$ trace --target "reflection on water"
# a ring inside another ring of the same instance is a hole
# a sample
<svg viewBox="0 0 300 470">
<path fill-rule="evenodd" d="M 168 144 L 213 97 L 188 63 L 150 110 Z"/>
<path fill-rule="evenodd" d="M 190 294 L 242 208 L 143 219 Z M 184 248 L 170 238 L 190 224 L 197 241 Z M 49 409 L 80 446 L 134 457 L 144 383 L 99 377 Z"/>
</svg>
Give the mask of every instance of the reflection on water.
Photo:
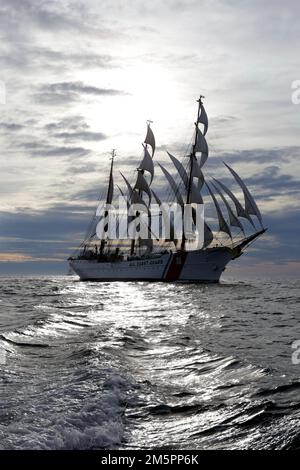
<svg viewBox="0 0 300 470">
<path fill-rule="evenodd" d="M 299 370 L 291 361 L 291 343 L 300 337 L 300 329 L 296 309 L 299 299 L 299 281 L 288 284 L 269 282 L 227 282 L 220 285 L 206 285 L 134 283 L 81 283 L 74 277 L 2 279 L 0 290 L 0 349 L 5 352 L 5 363 L 0 365 L 0 446 L 4 449 L 29 448 L 45 449 L 86 448 L 220 448 L 297 448 L 299 444 Z"/>
</svg>

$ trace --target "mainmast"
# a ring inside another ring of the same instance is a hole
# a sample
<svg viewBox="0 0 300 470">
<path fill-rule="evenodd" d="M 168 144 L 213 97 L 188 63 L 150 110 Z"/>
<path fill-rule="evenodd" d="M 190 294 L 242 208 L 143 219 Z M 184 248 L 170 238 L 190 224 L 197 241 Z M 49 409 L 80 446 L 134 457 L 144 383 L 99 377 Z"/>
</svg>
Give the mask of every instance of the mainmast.
<svg viewBox="0 0 300 470">
<path fill-rule="evenodd" d="M 201 107 L 203 103 L 202 99 L 205 97 L 201 94 L 200 97 L 197 101 L 198 102 L 198 106 L 197 119 L 195 123 L 195 137 L 194 142 L 192 147 L 192 151 L 190 155 L 190 169 L 188 177 L 187 196 L 187 201 L 186 199 L 187 204 L 190 204 L 191 200 L 191 193 L 193 181 L 193 170 L 194 162 L 196 159 L 196 152 L 198 137 L 199 129 L 198 125 L 201 111 Z M 185 250 L 186 236 L 185 238 L 184 230 L 183 230 L 181 246 L 181 250 Z"/>
<path fill-rule="evenodd" d="M 109 182 L 107 190 L 106 201 L 106 205 L 111 204 L 113 196 L 113 171 L 114 159 L 116 155 L 116 149 L 113 149 L 111 155 L 111 162 L 110 171 Z M 100 255 L 102 255 L 105 247 L 106 242 L 103 238 L 101 241 L 100 250 Z M 108 210 L 106 208 L 104 215 L 105 219 L 108 215 Z M 106 228 L 107 227 L 104 227 L 104 233 Z"/>
<path fill-rule="evenodd" d="M 143 200 L 142 195 L 144 191 L 148 192 L 149 200 L 151 196 L 149 187 L 151 185 L 154 173 L 153 158 L 155 150 L 155 139 L 150 125 L 153 121 L 147 119 L 147 133 L 143 144 L 144 150 L 144 157 L 141 163 L 137 169 L 138 175 L 134 189 L 137 193 L 140 199 Z M 131 257 L 134 253 L 136 241 L 134 237 L 131 241 L 131 247 L 130 251 Z M 151 179 L 149 185 L 144 178 L 145 170 L 149 172 L 151 176 Z M 148 143 L 152 149 L 152 156 L 150 156 L 148 149 Z M 139 217 L 139 212 L 137 212 L 135 216 Z"/>
</svg>

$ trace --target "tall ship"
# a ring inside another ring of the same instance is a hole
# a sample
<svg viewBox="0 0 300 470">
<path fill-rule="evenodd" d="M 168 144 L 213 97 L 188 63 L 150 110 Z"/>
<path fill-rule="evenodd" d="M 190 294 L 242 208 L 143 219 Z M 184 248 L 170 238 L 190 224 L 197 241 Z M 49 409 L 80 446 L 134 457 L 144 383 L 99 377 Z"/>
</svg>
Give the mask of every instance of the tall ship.
<svg viewBox="0 0 300 470">
<path fill-rule="evenodd" d="M 133 181 L 120 172 L 121 185 L 114 184 L 115 162 L 115 151 L 112 152 L 110 171 L 104 197 L 100 198 L 98 206 L 82 244 L 69 259 L 70 268 L 84 281 L 127 281 L 196 282 L 218 282 L 228 263 L 240 257 L 249 246 L 266 231 L 260 211 L 249 189 L 236 171 L 224 162 L 224 180 L 204 174 L 204 167 L 209 156 L 209 151 L 206 136 L 208 129 L 208 119 L 201 95 L 198 101 L 198 109 L 192 141 L 180 159 L 167 152 L 173 171 L 169 171 L 165 166 L 155 161 L 155 139 L 150 120 L 147 124 L 147 130 L 140 162 L 135 171 Z M 124 213 L 119 217 L 114 237 L 110 236 L 108 228 L 108 208 L 120 197 L 124 198 L 128 209 L 130 204 L 138 205 L 139 210 Z M 165 208 L 173 203 L 179 208 L 179 213 L 183 220 L 187 204 L 191 207 L 191 228 L 187 234 L 184 229 L 179 235 L 174 229 L 174 217 Z M 195 245 L 195 238 L 199 238 L 195 218 L 195 205 L 203 207 L 201 246 Z M 122 216 L 130 230 L 126 231 L 126 238 L 120 231 Z M 149 212 L 154 202 L 158 208 L 155 214 Z M 141 230 L 142 224 L 147 225 L 145 234 L 145 230 Z M 164 227 L 168 223 L 169 229 L 166 234 Z M 232 188 L 232 182 L 238 190 Z"/>
</svg>

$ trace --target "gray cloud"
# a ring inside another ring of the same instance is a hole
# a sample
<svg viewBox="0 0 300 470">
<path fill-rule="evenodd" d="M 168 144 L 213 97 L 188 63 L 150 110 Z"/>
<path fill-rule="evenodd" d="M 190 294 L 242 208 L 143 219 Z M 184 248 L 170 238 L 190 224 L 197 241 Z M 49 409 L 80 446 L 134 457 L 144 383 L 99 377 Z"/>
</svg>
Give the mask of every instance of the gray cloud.
<svg viewBox="0 0 300 470">
<path fill-rule="evenodd" d="M 20 124 L 9 122 L 0 122 L 0 129 L 6 131 L 18 131 L 24 128 L 24 126 Z"/>
<path fill-rule="evenodd" d="M 108 138 L 107 137 L 106 135 L 100 132 L 82 131 L 78 131 L 76 132 L 66 132 L 56 133 L 52 135 L 56 138 L 63 139 L 66 141 L 71 141 L 69 142 L 81 140 L 88 141 L 102 141 Z"/>
<path fill-rule="evenodd" d="M 29 153 L 31 157 L 69 157 L 71 156 L 76 157 L 80 157 L 88 155 L 91 151 L 82 147 L 77 147 L 57 146 L 39 143 L 40 142 L 33 142 L 25 142 L 18 145 L 22 148 L 30 152 Z"/>
<path fill-rule="evenodd" d="M 105 97 L 120 96 L 128 94 L 125 91 L 106 88 L 100 88 L 95 86 L 87 85 L 79 81 L 77 82 L 62 82 L 43 85 L 40 87 L 40 91 L 34 94 L 33 97 L 36 103 L 50 105 L 62 105 L 80 101 L 82 96 L 92 96 Z"/>
</svg>

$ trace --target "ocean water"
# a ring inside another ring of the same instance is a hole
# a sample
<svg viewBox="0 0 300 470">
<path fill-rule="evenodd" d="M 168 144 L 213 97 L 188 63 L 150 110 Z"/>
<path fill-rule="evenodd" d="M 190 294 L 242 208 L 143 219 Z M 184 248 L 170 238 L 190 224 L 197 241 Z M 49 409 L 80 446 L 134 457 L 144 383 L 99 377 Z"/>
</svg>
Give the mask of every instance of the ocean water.
<svg viewBox="0 0 300 470">
<path fill-rule="evenodd" d="M 0 278 L 0 449 L 104 449 L 300 449 L 300 365 L 292 363 L 292 343 L 300 338 L 299 305 L 300 281 L 243 281 L 225 280 L 219 285 L 206 285 L 134 283 L 81 283 L 74 277 Z"/>
</svg>

